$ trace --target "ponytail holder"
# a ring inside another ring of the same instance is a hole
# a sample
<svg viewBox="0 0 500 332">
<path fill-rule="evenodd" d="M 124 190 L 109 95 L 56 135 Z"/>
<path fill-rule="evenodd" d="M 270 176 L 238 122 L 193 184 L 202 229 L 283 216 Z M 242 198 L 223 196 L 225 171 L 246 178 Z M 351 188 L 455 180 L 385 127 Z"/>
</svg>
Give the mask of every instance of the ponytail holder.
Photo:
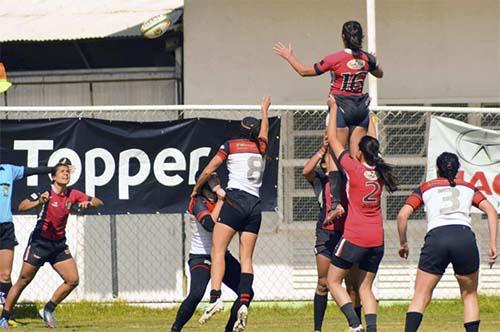
<svg viewBox="0 0 500 332">
<path fill-rule="evenodd" d="M 382 159 L 382 155 L 379 151 L 377 154 L 378 157 Z"/>
<path fill-rule="evenodd" d="M 448 170 L 452 170 L 452 168 L 453 168 L 451 163 L 447 163 L 447 167 L 446 165 L 447 169 Z"/>
</svg>

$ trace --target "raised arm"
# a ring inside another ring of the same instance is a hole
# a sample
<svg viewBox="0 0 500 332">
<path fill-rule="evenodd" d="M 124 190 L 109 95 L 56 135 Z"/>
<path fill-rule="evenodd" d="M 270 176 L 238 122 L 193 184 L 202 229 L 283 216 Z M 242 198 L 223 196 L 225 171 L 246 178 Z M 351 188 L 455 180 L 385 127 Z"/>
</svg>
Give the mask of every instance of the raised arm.
<svg viewBox="0 0 500 332">
<path fill-rule="evenodd" d="M 316 71 L 312 65 L 308 67 L 302 64 L 299 60 L 294 57 L 292 47 L 290 43 L 287 47 L 280 42 L 277 42 L 273 48 L 274 52 L 286 60 L 299 75 L 303 77 L 308 76 L 317 76 Z"/>
<path fill-rule="evenodd" d="M 25 177 L 36 174 L 47 174 L 51 173 L 52 169 L 52 167 L 37 167 L 33 168 L 29 167 L 25 167 L 23 177 Z"/>
<path fill-rule="evenodd" d="M 204 169 L 198 180 L 195 185 L 192 192 L 191 197 L 193 197 L 198 193 L 200 189 L 207 181 L 211 175 L 212 173 L 216 172 L 219 167 L 221 166 L 224 161 L 223 160 L 219 155 L 215 155 L 209 163 Z"/>
<path fill-rule="evenodd" d="M 407 226 L 408 220 L 411 215 L 414 211 L 413 207 L 405 203 L 398 214 L 397 219 L 397 225 L 400 242 L 400 247 L 398 253 L 401 258 L 407 259 L 409 254 L 409 249 L 407 239 Z"/>
<path fill-rule="evenodd" d="M 323 143 L 312 157 L 308 160 L 304 166 L 302 173 L 302 174 L 307 180 L 308 181 L 312 183 L 314 180 L 314 171 L 318 163 L 323 157 L 326 154 L 328 145 L 328 139 L 326 135 L 325 136 Z"/>
<path fill-rule="evenodd" d="M 488 200 L 484 199 L 479 205 L 479 209 L 486 213 L 488 220 L 489 236 L 490 234 L 489 241 L 488 252 L 490 269 L 496 261 L 497 255 L 497 249 L 496 251 L 497 243 L 497 236 L 498 220 L 498 216 L 497 212 L 493 206 Z"/>
<path fill-rule="evenodd" d="M 269 108 L 271 104 L 271 97 L 269 96 L 265 96 L 267 97 L 264 97 L 261 103 L 261 110 L 262 118 L 260 127 L 259 138 L 262 138 L 266 140 L 266 143 L 268 139 L 269 123 L 268 116 Z"/>
<path fill-rule="evenodd" d="M 344 151 L 344 146 L 340 142 L 337 137 L 337 131 L 336 122 L 337 106 L 334 98 L 330 95 L 328 99 L 327 103 L 329 107 L 329 119 L 328 123 L 327 132 L 328 141 L 330 148 L 338 159 L 339 155 Z"/>
<path fill-rule="evenodd" d="M 367 134 L 367 136 L 370 136 L 374 138 L 378 139 L 378 126 L 379 120 L 376 114 L 371 114 L 370 116 L 368 129 Z"/>
</svg>

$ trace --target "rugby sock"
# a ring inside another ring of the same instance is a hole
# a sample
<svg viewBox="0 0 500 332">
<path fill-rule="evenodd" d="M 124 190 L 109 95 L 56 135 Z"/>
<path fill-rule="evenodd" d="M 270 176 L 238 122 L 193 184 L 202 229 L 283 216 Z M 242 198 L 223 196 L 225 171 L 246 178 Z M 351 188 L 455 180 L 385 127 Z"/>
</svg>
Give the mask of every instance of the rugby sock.
<svg viewBox="0 0 500 332">
<path fill-rule="evenodd" d="M 375 332 L 377 331 L 376 320 L 377 315 L 375 314 L 365 314 L 366 328 L 366 332 Z"/>
<path fill-rule="evenodd" d="M 7 319 L 5 320 L 9 320 L 12 314 L 12 312 L 8 311 L 4 309 L 3 309 L 1 317 Z"/>
<path fill-rule="evenodd" d="M 210 293 L 210 303 L 213 303 L 217 301 L 221 296 L 221 290 L 218 290 L 212 289 Z"/>
<path fill-rule="evenodd" d="M 361 323 L 359 319 L 354 310 L 353 303 L 349 302 L 345 304 L 340 308 L 343 313 L 347 319 L 350 327 L 355 328 L 362 324 Z"/>
<path fill-rule="evenodd" d="M 336 204 L 340 204 L 341 200 L 342 178 L 341 172 L 339 171 L 332 171 L 328 173 L 328 176 L 330 184 L 330 192 L 332 204 L 332 208 L 336 206 Z"/>
<path fill-rule="evenodd" d="M 464 326 L 466 332 L 478 332 L 479 330 L 480 321 L 478 320 L 479 321 L 474 321 L 465 323 Z"/>
<path fill-rule="evenodd" d="M 362 307 L 361 305 L 359 306 L 354 308 L 355 311 L 360 321 L 362 320 Z"/>
<path fill-rule="evenodd" d="M 51 312 L 53 312 L 54 311 L 56 306 L 57 306 L 54 302 L 50 301 L 48 301 L 45 306 L 44 309 L 45 310 Z"/>
<path fill-rule="evenodd" d="M 243 304 L 247 305 L 248 306 L 252 296 L 252 288 L 254 277 L 254 275 L 250 273 L 241 273 L 240 277 L 240 281 L 239 285 L 238 290 L 239 301 Z"/>
<path fill-rule="evenodd" d="M 0 300 L 1 304 L 4 304 L 6 300 L 8 293 L 12 286 L 12 284 L 11 282 L 7 283 L 4 283 L 0 282 Z"/>
<path fill-rule="evenodd" d="M 405 331 L 406 332 L 416 332 L 421 323 L 421 322 L 423 318 L 423 314 L 418 312 L 407 312 L 406 316 Z"/>
<path fill-rule="evenodd" d="M 315 293 L 314 300 L 314 330 L 317 331 L 321 331 L 323 321 L 326 309 L 327 308 L 328 294 L 322 295 Z"/>
</svg>

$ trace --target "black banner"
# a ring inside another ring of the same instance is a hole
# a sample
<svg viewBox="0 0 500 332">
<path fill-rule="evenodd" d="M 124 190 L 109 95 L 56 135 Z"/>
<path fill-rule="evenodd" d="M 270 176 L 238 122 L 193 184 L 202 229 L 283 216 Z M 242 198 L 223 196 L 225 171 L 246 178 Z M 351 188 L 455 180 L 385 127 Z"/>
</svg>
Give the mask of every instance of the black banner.
<svg viewBox="0 0 500 332">
<path fill-rule="evenodd" d="M 99 120 L 86 118 L 72 119 L 32 120 L 0 120 L 0 162 L 31 167 L 54 165 L 60 158 L 68 157 L 76 168 L 70 177 L 72 186 L 104 201 L 104 206 L 94 213 L 108 214 L 171 213 L 180 213 L 186 210 L 196 172 L 206 165 L 225 141 L 238 136 L 239 130 L 239 121 L 231 121 L 212 119 L 190 119 L 165 122 L 134 122 Z M 263 185 L 260 191 L 263 209 L 268 211 L 276 208 L 280 121 L 278 118 L 270 118 L 268 155 L 263 178 Z M 17 211 L 18 203 L 39 187 L 48 189 L 51 179 L 46 175 L 34 176 L 15 182 L 12 211 Z M 224 165 L 217 171 L 225 184 L 227 180 L 227 172 Z"/>
</svg>

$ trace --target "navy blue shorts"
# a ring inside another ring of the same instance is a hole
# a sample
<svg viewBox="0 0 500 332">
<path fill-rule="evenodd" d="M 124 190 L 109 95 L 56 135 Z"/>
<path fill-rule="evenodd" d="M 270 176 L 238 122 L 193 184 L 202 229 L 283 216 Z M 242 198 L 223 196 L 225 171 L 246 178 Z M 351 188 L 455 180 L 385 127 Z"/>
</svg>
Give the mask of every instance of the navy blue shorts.
<svg viewBox="0 0 500 332">
<path fill-rule="evenodd" d="M 376 247 L 371 247 L 367 248 L 358 246 L 342 238 L 337 245 L 331 259 L 331 264 L 339 268 L 347 270 L 351 268 L 354 264 L 358 264 L 360 269 L 369 272 L 376 273 L 378 269 L 384 254 L 384 245 Z"/>
<path fill-rule="evenodd" d="M 34 266 L 41 267 L 47 262 L 53 265 L 59 262 L 73 258 L 66 243 L 66 238 L 59 240 L 48 240 L 32 234 L 24 254 L 24 262 L 28 263 Z"/>
<path fill-rule="evenodd" d="M 361 127 L 368 128 L 369 122 L 369 109 L 370 99 L 368 94 L 364 94 L 360 96 L 350 96 L 334 95 L 338 107 L 337 118 L 337 128 L 344 128 L 353 126 L 357 126 Z"/>
<path fill-rule="evenodd" d="M 479 268 L 480 263 L 479 252 L 476 241 L 475 235 L 469 227 L 462 225 L 448 225 L 435 228 L 429 231 L 425 237 L 424 244 L 422 248 L 418 265 L 419 270 L 438 275 L 443 275 L 448 265 L 452 263 L 455 274 L 462 275 L 466 275 L 476 272 Z"/>
<path fill-rule="evenodd" d="M 219 222 L 226 225 L 239 232 L 249 232 L 258 234 L 260 229 L 262 216 L 261 215 L 261 211 L 260 198 L 243 191 L 235 189 L 228 189 L 227 191 L 226 198 L 219 217 Z"/>
<path fill-rule="evenodd" d="M 342 234 L 336 231 L 332 230 L 326 230 L 322 228 L 316 228 L 316 238 L 314 251 L 316 255 L 323 255 L 329 259 L 333 256 L 334 249 L 342 236 Z"/>
<path fill-rule="evenodd" d="M 0 223 L 0 250 L 3 249 L 13 249 L 18 243 L 15 235 L 15 231 L 13 222 L 2 222 L 4 223 Z"/>
</svg>

